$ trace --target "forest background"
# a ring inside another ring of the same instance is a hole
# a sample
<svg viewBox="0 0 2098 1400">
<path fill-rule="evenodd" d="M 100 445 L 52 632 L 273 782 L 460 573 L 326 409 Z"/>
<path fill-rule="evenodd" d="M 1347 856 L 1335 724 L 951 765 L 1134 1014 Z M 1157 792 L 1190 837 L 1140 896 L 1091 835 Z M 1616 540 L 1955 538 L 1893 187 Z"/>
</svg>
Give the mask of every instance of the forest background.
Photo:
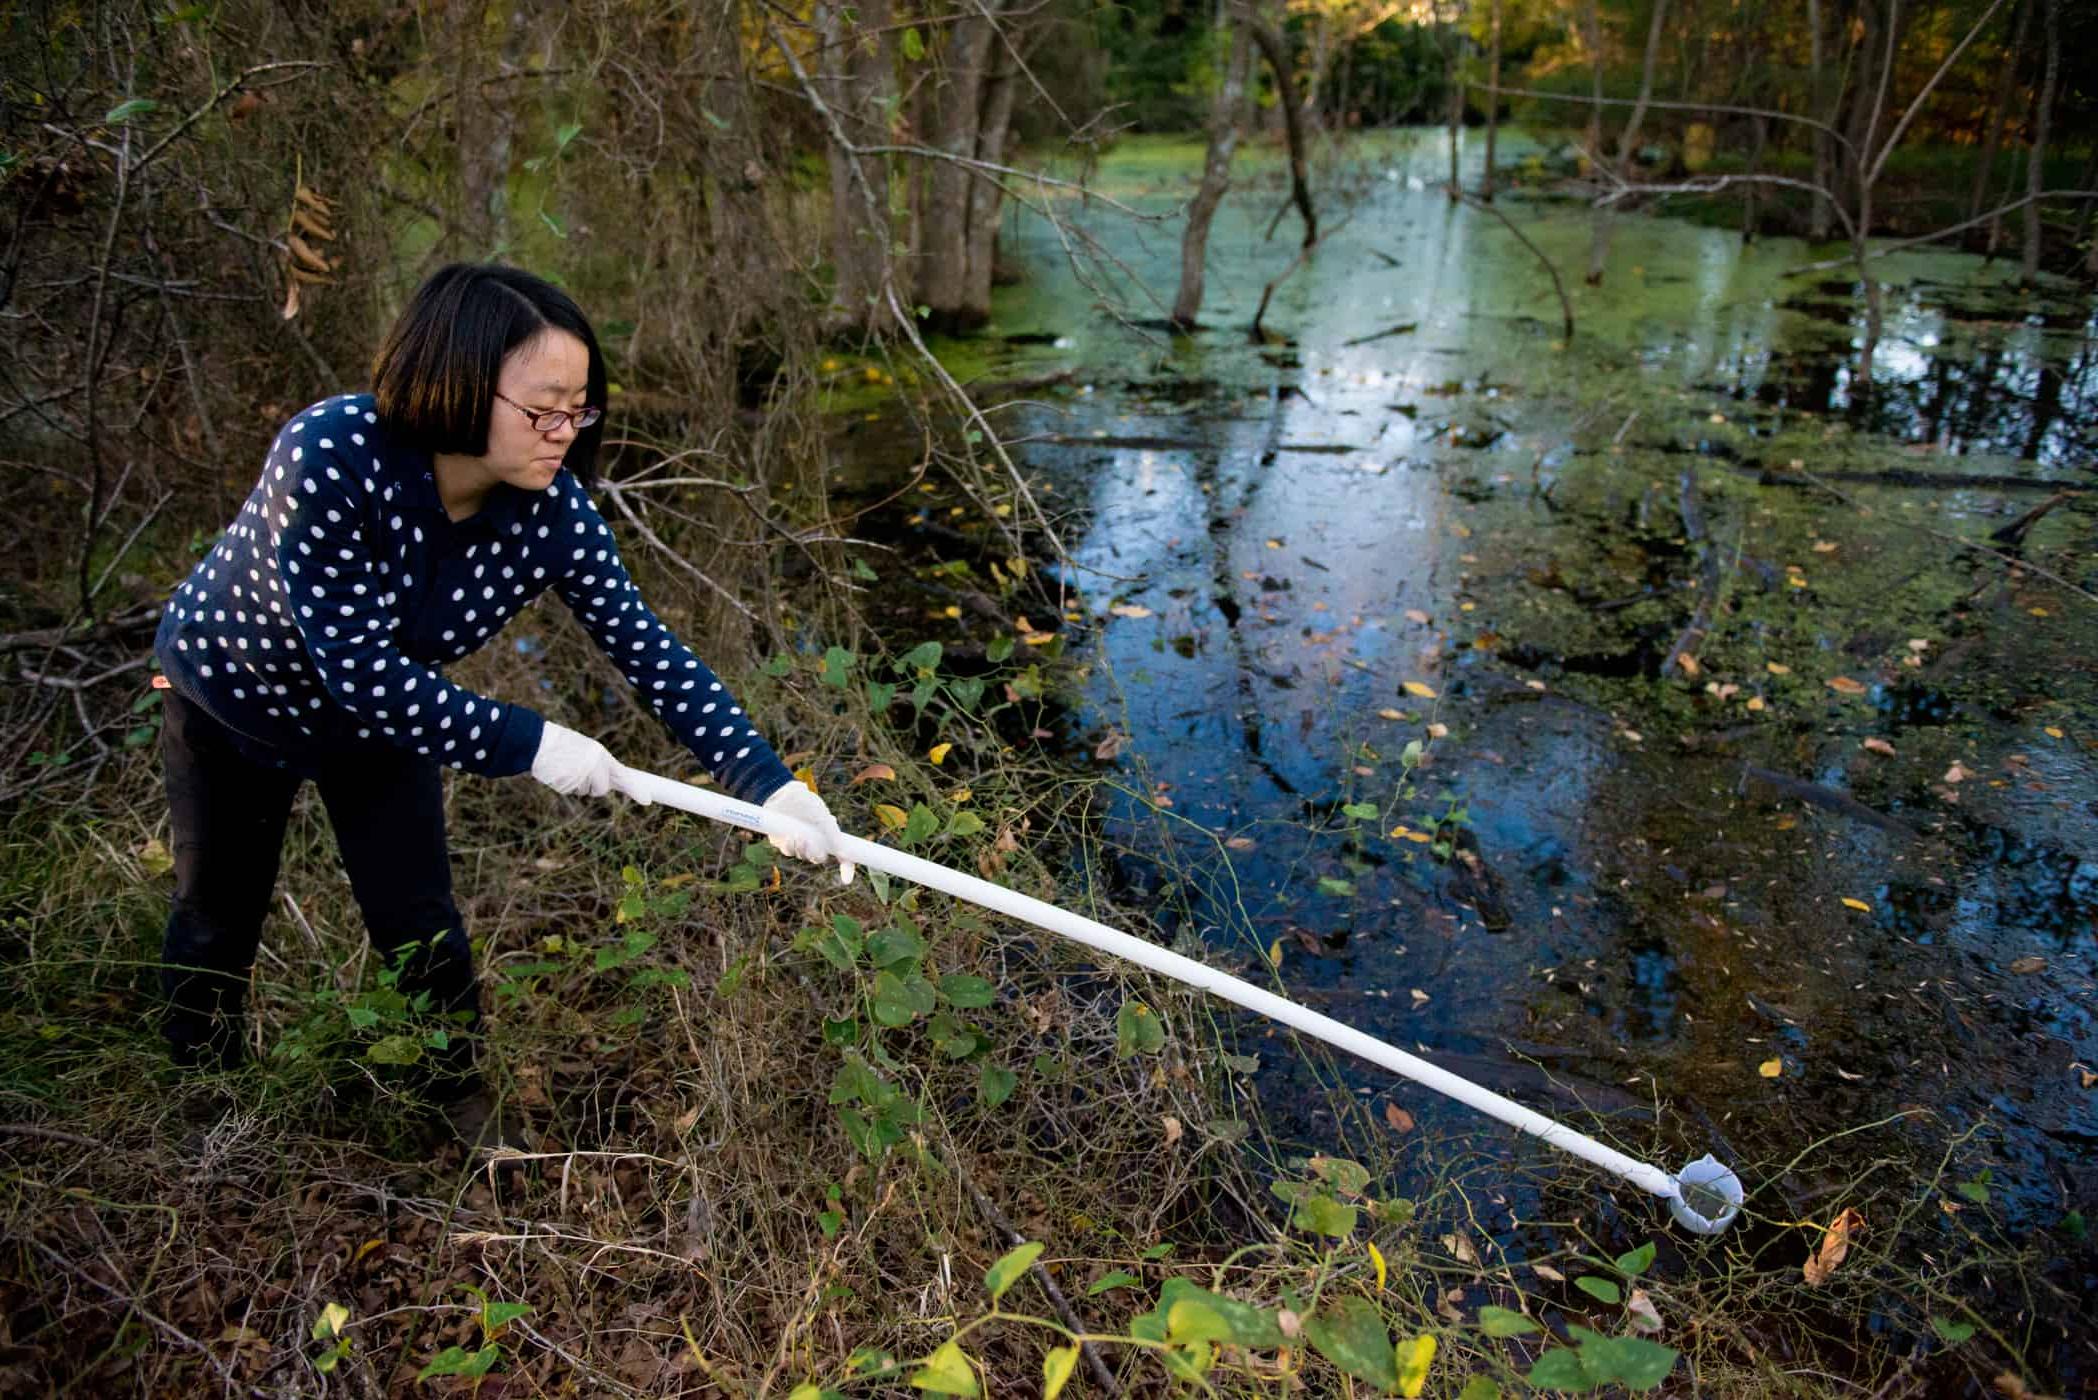
<svg viewBox="0 0 2098 1400">
<path fill-rule="evenodd" d="M 2098 262 L 2098 96 L 2074 55 L 2098 43 L 2098 10 L 2066 0 L 1233 0 L 865 0 L 859 4 L 163 3 L 7 5 L 0 145 L 0 448 L 8 499 L 0 589 L 0 946 L 11 994 L 0 1014 L 0 1386 L 98 1392 L 780 1394 L 1295 1387 L 1485 1395 L 1617 1386 L 1684 1394 L 2042 1394 L 2095 1374 L 2074 1317 L 2092 1265 L 2073 1192 L 2043 1232 L 1989 1226 L 1990 1176 L 1925 1156 L 1869 1163 L 1770 1201 L 1731 1244 L 1694 1247 L 1575 1167 L 1359 1117 L 1338 1074 L 1330 1138 L 1272 1121 L 1235 1032 L 1196 999 L 875 881 L 837 896 L 728 834 L 486 782 L 452 788 L 455 853 L 495 1011 L 487 1061 L 542 1138 L 499 1170 L 429 1150 L 398 1077 L 433 1032 L 368 961 L 317 805 L 301 805 L 256 986 L 258 1067 L 231 1084 L 178 1078 L 152 1034 L 152 988 L 169 869 L 149 643 L 160 602 L 235 511 L 277 426 L 305 403 L 360 384 L 375 341 L 412 286 L 446 260 L 501 258 L 556 279 L 594 316 L 616 380 L 604 502 L 656 607 L 730 677 L 782 751 L 863 829 L 1169 941 L 1163 906 L 1094 878 L 1117 741 L 1070 734 L 1090 626 L 1067 545 L 1074 509 L 1043 490 L 1005 407 L 1078 387 L 1068 369 L 993 370 L 981 346 L 1024 229 L 1045 229 L 1087 296 L 1069 309 L 1178 345 L 1198 332 L 1276 347 L 1269 298 L 1351 220 L 1383 130 L 1451 152 L 1442 199 L 1488 210 L 1548 273 L 1555 350 L 1583 336 L 1584 291 L 1633 274 L 1612 240 L 1646 218 L 1805 241 L 1839 286 L 1843 403 L 1866 412 L 1883 366 L 1887 255 L 1923 243 L 1968 251 L 2007 273 L 2013 316 L 2086 326 Z M 664 772 L 693 769 L 614 687 L 569 619 L 540 611 L 461 672 Z M 1276 250 L 1252 325 L 1219 320 L 1205 245 L 1224 200 L 1252 200 Z M 1136 290 L 1103 216 L 1178 245 L 1175 281 Z M 1116 158 L 1158 162 L 1171 212 L 1131 206 L 1098 176 Z M 1584 210 L 1586 247 L 1549 256 L 1523 233 L 1531 209 Z M 1697 677 L 1688 631 L 1648 670 Z M 1479 1222 L 1518 1180 L 1529 1221 Z M 1664 1114 L 1618 1134 L 1672 1152 Z M 1408 1199 L 1380 1187 L 1404 1157 Z"/>
</svg>

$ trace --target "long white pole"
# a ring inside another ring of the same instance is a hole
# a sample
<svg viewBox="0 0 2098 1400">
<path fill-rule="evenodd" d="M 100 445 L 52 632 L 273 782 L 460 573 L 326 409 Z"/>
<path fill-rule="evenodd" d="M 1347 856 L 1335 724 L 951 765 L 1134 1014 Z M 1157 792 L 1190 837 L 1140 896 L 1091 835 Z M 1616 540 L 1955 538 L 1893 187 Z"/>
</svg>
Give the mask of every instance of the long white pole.
<svg viewBox="0 0 2098 1400">
<path fill-rule="evenodd" d="M 1095 949 L 1135 963 L 1266 1016 L 1419 1083 L 1602 1168 L 1655 1195 L 1674 1202 L 1681 1197 L 1675 1176 L 1624 1154 L 1543 1115 L 1333 1019 L 1201 963 L 1105 925 L 1018 892 L 889 847 L 846 835 L 836 852 L 841 858 L 1008 915 Z M 716 792 L 638 770 L 622 768 L 618 786 L 632 796 L 768 835 L 803 828 L 801 823 Z"/>
</svg>

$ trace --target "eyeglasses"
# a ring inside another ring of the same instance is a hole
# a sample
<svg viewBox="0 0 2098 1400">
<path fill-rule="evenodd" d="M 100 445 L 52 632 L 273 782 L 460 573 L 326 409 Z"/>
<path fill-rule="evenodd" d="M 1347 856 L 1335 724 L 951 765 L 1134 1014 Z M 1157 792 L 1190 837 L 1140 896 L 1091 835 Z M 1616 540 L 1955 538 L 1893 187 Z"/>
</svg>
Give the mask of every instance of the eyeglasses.
<svg viewBox="0 0 2098 1400">
<path fill-rule="evenodd" d="M 604 410 L 590 405 L 576 411 L 556 410 L 539 411 L 528 408 L 495 391 L 495 397 L 526 415 L 535 431 L 544 434 L 555 433 L 572 420 L 578 431 L 587 430 L 602 418 Z"/>
</svg>

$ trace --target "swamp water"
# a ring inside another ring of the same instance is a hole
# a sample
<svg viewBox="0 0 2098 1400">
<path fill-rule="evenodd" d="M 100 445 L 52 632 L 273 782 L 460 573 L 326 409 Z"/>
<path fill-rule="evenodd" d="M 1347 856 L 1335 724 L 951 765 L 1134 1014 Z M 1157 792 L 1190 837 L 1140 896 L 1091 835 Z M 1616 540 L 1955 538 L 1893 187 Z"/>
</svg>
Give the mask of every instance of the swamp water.
<svg viewBox="0 0 2098 1400">
<path fill-rule="evenodd" d="M 1185 947 L 1672 1168 L 1708 1149 L 1740 1170 L 1765 1220 L 1829 1219 L 1865 1179 L 1944 1199 L 1942 1249 L 1961 1249 L 1962 1209 L 2035 1250 L 2072 1293 L 2098 1284 L 2082 1225 L 2098 1206 L 2098 613 L 2089 599 L 1945 538 L 1979 538 L 2066 492 L 2009 553 L 2098 590 L 2098 322 L 2086 292 L 2016 293 L 2007 266 L 1935 251 L 1884 259 L 1889 311 L 1874 393 L 1859 389 L 1849 353 L 1860 303 L 1845 272 L 1785 273 L 1835 251 L 1640 215 L 1618 217 L 1607 283 L 1581 286 L 1592 216 L 1581 204 L 1504 196 L 1500 206 L 1563 271 L 1579 325 L 1569 347 L 1546 271 L 1491 214 L 1447 202 L 1442 134 L 1359 137 L 1319 179 L 1327 239 L 1273 294 L 1264 344 L 1246 334 L 1263 285 L 1288 267 L 1302 233 L 1293 213 L 1262 238 L 1286 192 L 1272 151 L 1244 152 L 1212 239 L 1205 332 L 1175 337 L 1154 327 L 1176 284 L 1179 226 L 1045 193 L 1060 228 L 1030 214 L 1009 220 L 1003 252 L 1021 271 L 982 336 L 943 347 L 951 363 L 988 381 L 1071 372 L 997 415 L 1073 555 L 1066 654 L 1080 702 L 1046 752 L 1099 787 L 1101 857 L 1075 882 L 1155 909 Z M 1262 1025 L 1225 1021 L 1263 1126 L 1284 1149 L 1310 1153 L 1384 1135 L 1396 1195 L 1432 1180 L 1447 1142 L 1552 1172 L 1541 1150 L 1411 1084 L 1299 1049 Z M 1199 176 L 1200 148 L 1125 145 L 1092 175 L 1096 193 L 1169 217 Z M 1472 1172 L 1482 1247 L 1519 1257 L 1539 1191 Z M 843 444 L 848 470 L 877 474 L 885 453 L 874 432 Z M 2060 1374 L 2089 1374 L 2088 1342 L 2062 1341 Z M 1632 1241 L 1662 1229 L 1656 1211 L 1618 1226 Z M 1075 270 L 1067 252 L 1091 242 L 1111 257 Z M 1680 643 L 1696 669 L 1661 668 Z"/>
</svg>

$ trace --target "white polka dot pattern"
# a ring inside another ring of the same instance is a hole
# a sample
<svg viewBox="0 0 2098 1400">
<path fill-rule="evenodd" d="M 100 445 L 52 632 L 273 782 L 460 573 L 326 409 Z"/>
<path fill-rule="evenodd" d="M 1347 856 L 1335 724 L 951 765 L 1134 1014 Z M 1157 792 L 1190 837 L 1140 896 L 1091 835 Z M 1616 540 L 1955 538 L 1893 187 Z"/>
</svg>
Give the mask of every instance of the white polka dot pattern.
<svg viewBox="0 0 2098 1400">
<path fill-rule="evenodd" d="M 529 769 L 544 722 L 536 712 L 460 689 L 437 669 L 474 652 L 549 587 L 556 590 L 631 685 L 730 792 L 760 802 L 790 776 L 716 677 L 654 616 L 627 575 L 606 522 L 567 471 L 542 493 L 498 486 L 473 518 L 451 523 L 439 503 L 426 454 L 388 444 L 368 395 L 344 395 L 306 409 L 280 432 L 254 490 L 231 526 L 169 601 L 157 648 L 170 681 L 243 736 L 270 752 L 310 752 L 378 738 L 467 771 L 500 777 Z"/>
</svg>

